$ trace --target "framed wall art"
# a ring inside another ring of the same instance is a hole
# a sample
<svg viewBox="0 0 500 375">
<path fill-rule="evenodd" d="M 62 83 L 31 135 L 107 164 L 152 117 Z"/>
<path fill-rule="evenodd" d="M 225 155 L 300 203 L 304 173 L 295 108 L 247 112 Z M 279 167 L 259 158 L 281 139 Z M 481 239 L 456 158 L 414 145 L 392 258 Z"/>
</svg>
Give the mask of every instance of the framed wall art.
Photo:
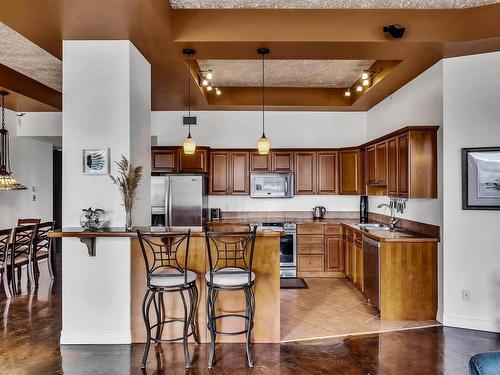
<svg viewBox="0 0 500 375">
<path fill-rule="evenodd" d="M 110 161 L 109 157 L 110 153 L 109 149 L 83 149 L 82 154 L 83 174 L 94 175 L 108 175 L 110 170 Z"/>
<path fill-rule="evenodd" d="M 465 210 L 500 210 L 500 147 L 484 147 L 482 148 L 466 148 L 462 149 L 462 208 Z"/>
</svg>

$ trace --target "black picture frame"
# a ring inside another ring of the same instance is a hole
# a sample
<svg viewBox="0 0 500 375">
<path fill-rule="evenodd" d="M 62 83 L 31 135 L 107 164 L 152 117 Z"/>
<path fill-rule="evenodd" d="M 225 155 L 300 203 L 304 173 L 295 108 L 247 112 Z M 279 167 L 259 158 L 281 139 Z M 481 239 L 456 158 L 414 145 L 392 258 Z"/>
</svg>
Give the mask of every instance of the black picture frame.
<svg viewBox="0 0 500 375">
<path fill-rule="evenodd" d="M 468 162 L 470 153 L 485 153 L 498 152 L 500 156 L 500 147 L 480 147 L 476 148 L 462 148 L 462 210 L 500 210 L 500 193 L 499 195 L 498 204 L 482 204 L 480 205 L 476 204 L 472 204 L 469 199 L 469 180 L 470 178 L 469 173 L 470 167 Z"/>
</svg>

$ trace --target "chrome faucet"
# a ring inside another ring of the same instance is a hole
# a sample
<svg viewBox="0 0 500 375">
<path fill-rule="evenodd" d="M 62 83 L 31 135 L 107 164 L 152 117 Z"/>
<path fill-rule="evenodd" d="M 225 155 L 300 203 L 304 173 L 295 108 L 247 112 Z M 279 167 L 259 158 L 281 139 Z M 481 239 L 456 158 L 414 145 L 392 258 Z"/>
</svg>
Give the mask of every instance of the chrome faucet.
<svg viewBox="0 0 500 375">
<path fill-rule="evenodd" d="M 395 231 L 397 222 L 398 224 L 399 219 L 395 217 L 395 209 L 393 205 L 383 203 L 378 205 L 378 208 L 386 207 L 390 209 L 391 213 L 391 215 L 389 221 L 389 230 L 392 231 L 390 232 Z"/>
</svg>

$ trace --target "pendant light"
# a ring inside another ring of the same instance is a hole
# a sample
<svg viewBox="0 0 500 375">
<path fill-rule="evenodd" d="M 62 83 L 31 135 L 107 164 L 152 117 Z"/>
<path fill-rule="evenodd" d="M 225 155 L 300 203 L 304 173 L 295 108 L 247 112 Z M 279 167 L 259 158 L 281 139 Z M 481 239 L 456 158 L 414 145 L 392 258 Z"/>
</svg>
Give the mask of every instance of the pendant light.
<svg viewBox="0 0 500 375">
<path fill-rule="evenodd" d="M 191 63 L 191 57 L 195 54 L 195 50 L 191 49 L 184 49 L 183 52 L 186 55 L 188 55 L 189 62 L 188 81 L 188 96 L 189 94 L 188 103 L 188 136 L 184 140 L 182 146 L 183 146 L 184 154 L 191 155 L 195 153 L 196 148 L 196 144 L 195 140 L 191 136 L 190 132 L 191 120 Z"/>
<path fill-rule="evenodd" d="M 259 154 L 264 155 L 268 155 L 270 148 L 270 141 L 266 138 L 265 133 L 265 119 L 264 115 L 265 113 L 265 55 L 269 54 L 269 49 L 265 48 L 258 48 L 257 52 L 262 55 L 262 137 L 258 140 L 257 145 Z"/>
<path fill-rule="evenodd" d="M 0 96 L 2 97 L 2 114 L 0 134 L 0 191 L 24 190 L 28 188 L 16 181 L 12 174 L 10 167 L 10 152 L 9 147 L 10 139 L 8 131 L 5 127 L 5 96 L 10 93 L 4 92 L 0 92 Z"/>
</svg>

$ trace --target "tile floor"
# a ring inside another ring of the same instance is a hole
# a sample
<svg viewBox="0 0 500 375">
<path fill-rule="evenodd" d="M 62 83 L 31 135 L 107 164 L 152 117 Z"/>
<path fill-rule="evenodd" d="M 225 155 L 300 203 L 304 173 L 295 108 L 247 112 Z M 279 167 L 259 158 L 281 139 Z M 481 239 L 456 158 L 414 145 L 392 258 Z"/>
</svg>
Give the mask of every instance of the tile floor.
<svg viewBox="0 0 500 375">
<path fill-rule="evenodd" d="M 287 289 L 281 290 L 281 341 L 292 341 L 323 337 L 330 337 L 354 334 L 377 332 L 441 325 L 436 321 L 383 321 L 379 319 L 378 311 L 371 304 L 367 302 L 362 294 L 346 279 L 306 278 L 309 289 Z"/>
</svg>

